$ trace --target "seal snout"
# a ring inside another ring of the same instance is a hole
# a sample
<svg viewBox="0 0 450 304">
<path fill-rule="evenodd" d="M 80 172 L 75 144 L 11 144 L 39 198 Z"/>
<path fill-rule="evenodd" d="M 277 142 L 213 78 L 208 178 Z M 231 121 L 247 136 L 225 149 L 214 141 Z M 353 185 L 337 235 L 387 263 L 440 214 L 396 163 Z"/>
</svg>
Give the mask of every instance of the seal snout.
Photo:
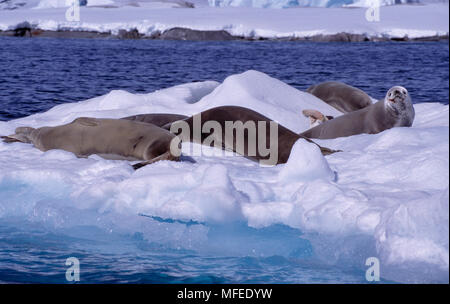
<svg viewBox="0 0 450 304">
<path fill-rule="evenodd" d="M 406 89 L 406 88 L 399 86 L 395 86 L 389 90 L 387 94 L 387 98 L 390 102 L 394 103 L 398 102 L 402 102 L 407 97 L 408 93 L 408 92 Z"/>
</svg>

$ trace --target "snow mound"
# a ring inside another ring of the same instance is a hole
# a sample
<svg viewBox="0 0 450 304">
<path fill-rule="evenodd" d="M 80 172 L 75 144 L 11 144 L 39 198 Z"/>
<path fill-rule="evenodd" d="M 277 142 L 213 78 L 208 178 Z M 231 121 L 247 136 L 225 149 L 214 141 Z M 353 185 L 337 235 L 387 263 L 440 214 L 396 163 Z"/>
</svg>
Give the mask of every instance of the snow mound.
<svg viewBox="0 0 450 304">
<path fill-rule="evenodd" d="M 326 160 L 321 153 L 319 147 L 303 139 L 299 139 L 292 148 L 288 161 L 281 170 L 279 176 L 280 181 L 287 184 L 299 181 L 308 181 L 318 179 L 332 180 L 334 175 Z"/>
<path fill-rule="evenodd" d="M 308 93 L 303 92 L 265 74 L 254 70 L 250 70 L 240 74 L 230 76 L 210 94 L 201 99 L 196 106 L 197 110 L 225 105 L 243 106 L 254 110 L 276 121 L 281 123 L 288 128 L 296 132 L 308 129 L 310 125 L 309 119 L 303 116 L 302 111 L 306 109 L 316 109 L 320 111 L 325 115 L 338 116 L 342 114 L 334 108 L 326 104 L 316 97 Z"/>
</svg>

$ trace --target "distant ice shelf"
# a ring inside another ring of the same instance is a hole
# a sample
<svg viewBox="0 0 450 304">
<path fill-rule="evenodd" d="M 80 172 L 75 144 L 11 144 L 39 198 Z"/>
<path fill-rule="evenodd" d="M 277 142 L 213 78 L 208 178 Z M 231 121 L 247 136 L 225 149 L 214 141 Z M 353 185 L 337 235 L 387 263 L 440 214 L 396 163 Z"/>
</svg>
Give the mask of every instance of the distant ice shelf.
<svg viewBox="0 0 450 304">
<path fill-rule="evenodd" d="M 117 35 L 122 31 L 134 31 L 135 35 L 130 36 L 137 38 L 154 38 L 171 29 L 180 28 L 201 31 L 222 31 L 234 37 L 248 39 L 306 39 L 339 34 L 358 35 L 369 40 L 384 39 L 417 38 L 441 36 L 448 37 L 449 21 L 448 3 L 435 3 L 423 5 L 404 5 L 382 6 L 379 12 L 380 22 L 371 22 L 366 19 L 367 8 L 361 7 L 350 8 L 296 7 L 288 9 L 265 9 L 246 7 L 210 7 L 186 8 L 186 1 L 140 2 L 138 6 L 131 5 L 117 6 L 82 6 L 80 12 L 80 22 L 66 21 L 66 7 L 40 9 L 26 8 L 11 10 L 0 10 L 0 32 L 13 31 L 25 25 L 32 30 L 56 31 L 60 32 L 74 31 L 104 33 L 110 35 Z"/>
</svg>

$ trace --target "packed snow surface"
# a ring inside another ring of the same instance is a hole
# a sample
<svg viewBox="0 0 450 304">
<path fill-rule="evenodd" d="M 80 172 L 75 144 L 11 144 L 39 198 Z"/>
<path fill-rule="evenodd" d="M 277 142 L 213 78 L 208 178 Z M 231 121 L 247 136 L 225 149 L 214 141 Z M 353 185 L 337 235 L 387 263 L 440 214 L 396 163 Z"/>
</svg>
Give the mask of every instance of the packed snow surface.
<svg viewBox="0 0 450 304">
<path fill-rule="evenodd" d="M 296 7 L 288 9 L 265 9 L 250 7 L 213 7 L 202 5 L 190 8 L 186 1 L 171 1 L 115 2 L 109 5 L 110 0 L 98 0 L 80 8 L 80 21 L 71 21 L 66 19 L 67 8 L 59 6 L 59 1 L 41 1 L 34 6 L 30 4 L 15 10 L 0 10 L 0 30 L 12 30 L 28 22 L 31 27 L 46 30 L 72 30 L 104 32 L 116 34 L 121 30 L 137 29 L 141 34 L 149 36 L 176 27 L 190 28 L 196 30 L 224 30 L 235 36 L 250 38 L 301 38 L 319 35 L 328 35 L 342 32 L 366 35 L 372 37 L 397 38 L 406 36 L 413 38 L 448 34 L 449 22 L 448 3 L 428 3 L 424 5 L 402 5 L 382 6 L 379 11 L 379 21 L 370 22 L 366 17 L 368 7 L 354 7 L 350 8 L 338 7 Z"/>
<path fill-rule="evenodd" d="M 258 229 L 277 224 L 299 229 L 299 236 L 311 242 L 314 257 L 327 264 L 366 269 L 365 262 L 368 257 L 377 257 L 380 261 L 382 278 L 402 282 L 448 282 L 449 266 L 449 106 L 436 103 L 415 104 L 416 117 L 412 127 L 390 129 L 375 135 L 363 134 L 344 138 L 316 141 L 322 145 L 343 151 L 324 157 L 316 146 L 301 139 L 294 145 L 288 163 L 272 167 L 265 167 L 242 157 L 192 144 L 183 144 L 183 154 L 196 160 L 179 162 L 161 161 L 134 171 L 127 161 L 105 160 L 97 156 L 81 159 L 68 152 L 57 150 L 43 152 L 25 143 L 0 144 L 0 220 L 16 218 L 20 221 L 38 223 L 50 229 L 67 231 L 74 227 L 94 227 L 108 233 L 124 235 L 142 234 L 146 240 L 170 246 L 223 255 L 236 254 L 231 248 L 208 238 L 209 226 L 243 224 Z M 0 122 L 0 135 L 11 134 L 17 126 L 51 126 L 67 123 L 80 116 L 117 118 L 140 113 L 178 113 L 190 115 L 215 106 L 231 104 L 247 107 L 270 117 L 298 133 L 308 127 L 308 121 L 301 113 L 302 109 L 314 107 L 328 114 L 336 115 L 336 111 L 313 96 L 257 71 L 248 71 L 242 74 L 229 76 L 222 84 L 212 81 L 188 83 L 147 94 L 132 94 L 125 91 L 112 91 L 108 94 L 84 101 L 59 105 L 46 112 L 6 122 Z M 255 250 L 244 254 L 262 256 L 278 249 L 266 245 L 269 251 Z M 173 220 L 172 224 L 159 222 L 149 217 Z M 203 156 L 194 156 L 193 149 L 203 149 Z"/>
</svg>

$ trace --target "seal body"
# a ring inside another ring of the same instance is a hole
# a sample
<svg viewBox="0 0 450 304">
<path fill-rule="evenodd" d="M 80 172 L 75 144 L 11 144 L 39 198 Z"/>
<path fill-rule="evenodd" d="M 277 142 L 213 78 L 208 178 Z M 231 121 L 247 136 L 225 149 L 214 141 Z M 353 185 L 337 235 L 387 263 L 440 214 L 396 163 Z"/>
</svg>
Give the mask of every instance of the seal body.
<svg viewBox="0 0 450 304">
<path fill-rule="evenodd" d="M 341 82 L 329 81 L 331 82 L 325 82 L 312 86 L 307 89 L 307 92 L 317 97 L 325 102 L 331 106 L 344 113 L 347 113 L 359 110 L 369 106 L 372 104 L 372 100 L 364 91 Z"/>
<path fill-rule="evenodd" d="M 380 100 L 374 104 L 359 110 L 352 112 L 346 114 L 325 122 L 300 134 L 308 138 L 329 139 L 343 137 L 365 133 L 370 134 L 375 134 L 394 127 L 410 127 L 413 122 L 415 114 L 411 99 L 407 90 L 400 86 L 395 86 L 388 91 L 384 99 Z"/>
<path fill-rule="evenodd" d="M 129 120 L 134 121 L 141 122 L 150 123 L 159 127 L 168 128 L 172 122 L 179 120 L 183 120 L 189 117 L 184 115 L 178 114 L 154 113 L 151 113 L 149 114 L 142 114 L 130 116 L 122 118 L 121 119 Z"/>
<path fill-rule="evenodd" d="M 59 126 L 38 128 L 22 127 L 16 129 L 16 134 L 11 135 L 3 138 L 7 142 L 17 141 L 31 143 L 37 148 L 43 151 L 54 149 L 62 149 L 73 153 L 79 157 L 86 157 L 93 154 L 97 154 L 104 158 L 109 159 L 143 160 L 149 162 L 165 159 L 170 160 L 176 160 L 179 151 L 171 151 L 171 141 L 175 136 L 166 130 L 151 124 L 133 121 L 117 119 L 102 119 L 81 117 L 76 119 L 71 123 Z"/>
<path fill-rule="evenodd" d="M 247 108 L 236 106 L 221 106 L 206 110 L 189 118 L 175 122 L 170 126 L 170 130 L 179 136 L 183 125 L 187 125 L 190 133 L 188 137 L 184 136 L 180 136 L 182 141 L 189 141 L 209 145 L 236 152 L 251 160 L 263 162 L 271 157 L 263 154 L 258 148 L 253 154 L 250 146 L 258 147 L 262 146 L 274 148 L 277 156 L 273 162 L 266 162 L 270 165 L 274 165 L 287 162 L 293 145 L 300 138 L 304 138 L 310 142 L 312 141 L 292 131 L 257 112 Z M 335 151 L 319 146 L 322 153 L 326 155 L 335 152 Z M 231 123 L 234 125 L 233 136 L 227 136 L 227 127 L 229 131 Z M 237 135 L 240 131 L 243 137 L 242 145 L 239 145 L 239 138 Z M 214 136 L 214 142 L 206 140 L 211 136 Z M 195 134 L 196 130 L 201 130 L 200 134 Z M 221 134 L 210 134 L 217 131 Z M 273 130 L 276 129 L 276 136 Z M 196 128 L 196 123 L 200 124 Z"/>
</svg>

